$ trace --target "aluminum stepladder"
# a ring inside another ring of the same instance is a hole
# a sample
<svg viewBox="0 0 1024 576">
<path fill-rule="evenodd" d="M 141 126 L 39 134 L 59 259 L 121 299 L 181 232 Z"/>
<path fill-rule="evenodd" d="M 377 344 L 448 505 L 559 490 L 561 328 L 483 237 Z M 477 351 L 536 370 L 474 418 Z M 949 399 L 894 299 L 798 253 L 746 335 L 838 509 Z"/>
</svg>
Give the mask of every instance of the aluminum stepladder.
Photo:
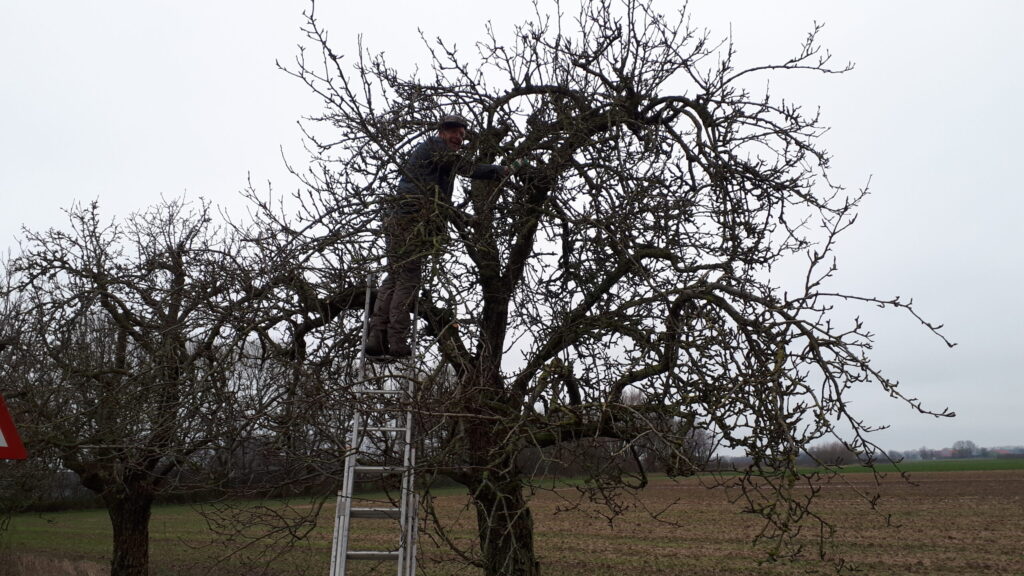
<svg viewBox="0 0 1024 576">
<path fill-rule="evenodd" d="M 411 342 L 413 351 L 411 358 L 389 363 L 368 362 L 365 352 L 369 321 L 371 292 L 376 280 L 372 274 L 368 277 L 362 329 L 362 347 L 359 354 L 358 381 L 354 388 L 355 401 L 344 468 L 343 483 L 337 499 L 330 571 L 330 576 L 346 576 L 352 573 L 349 567 L 350 561 L 396 562 L 396 576 L 414 576 L 416 571 L 416 545 L 418 536 L 417 511 L 419 501 L 415 491 L 415 454 L 412 400 L 415 396 L 415 384 L 417 352 L 415 318 Z M 352 521 L 358 519 L 386 519 L 398 522 L 399 530 L 397 547 L 390 550 L 353 550 L 349 547 Z M 355 496 L 356 477 L 366 475 L 377 478 L 400 476 L 400 487 L 397 499 L 371 501 Z M 355 505 L 368 501 L 372 505 Z"/>
</svg>

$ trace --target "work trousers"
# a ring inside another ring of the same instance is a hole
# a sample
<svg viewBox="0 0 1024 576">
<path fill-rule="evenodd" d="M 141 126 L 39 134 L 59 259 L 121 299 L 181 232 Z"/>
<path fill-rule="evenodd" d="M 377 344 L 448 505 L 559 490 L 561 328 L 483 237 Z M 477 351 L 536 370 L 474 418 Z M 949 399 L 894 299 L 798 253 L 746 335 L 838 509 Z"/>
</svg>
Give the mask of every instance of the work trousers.
<svg viewBox="0 0 1024 576">
<path fill-rule="evenodd" d="M 444 223 L 439 214 L 425 206 L 412 214 L 393 213 L 384 220 L 384 229 L 386 258 L 386 276 L 379 288 L 369 327 L 370 330 L 384 330 L 389 344 L 407 343 L 411 326 L 411 314 L 421 281 L 424 264 L 430 256 L 438 251 L 444 239 Z"/>
</svg>

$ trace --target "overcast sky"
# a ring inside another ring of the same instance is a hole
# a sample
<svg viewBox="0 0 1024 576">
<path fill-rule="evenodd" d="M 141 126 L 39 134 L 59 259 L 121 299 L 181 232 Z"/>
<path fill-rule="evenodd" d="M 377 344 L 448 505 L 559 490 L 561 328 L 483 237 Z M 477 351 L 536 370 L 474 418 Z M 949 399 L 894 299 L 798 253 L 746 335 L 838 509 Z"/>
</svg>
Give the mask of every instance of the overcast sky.
<svg viewBox="0 0 1024 576">
<path fill-rule="evenodd" d="M 1020 232 L 1024 201 L 1017 172 L 1024 122 L 1018 108 L 1024 89 L 1024 39 L 1019 28 L 1024 9 L 1019 2 L 782 2 L 694 0 L 689 3 L 694 25 L 735 39 L 741 64 L 763 63 L 793 55 L 815 21 L 826 23 L 821 41 L 839 62 L 854 61 L 856 70 L 843 76 L 799 75 L 770 78 L 773 93 L 812 108 L 820 107 L 830 131 L 825 140 L 834 156 L 834 180 L 852 188 L 872 184 L 858 224 L 840 244 L 838 287 L 860 294 L 912 297 L 922 315 L 946 326 L 944 333 L 960 345 L 950 350 L 904 314 L 858 310 L 878 334 L 875 354 L 879 367 L 902 382 L 903 391 L 937 410 L 949 406 L 959 417 L 942 421 L 916 414 L 872 389 L 856 393 L 853 410 L 872 423 L 893 425 L 875 439 L 887 449 L 940 448 L 967 439 L 983 446 L 1024 444 L 1020 361 L 1024 359 L 1024 308 L 1020 293 L 1024 279 Z M 207 198 L 233 212 L 244 209 L 238 195 L 250 176 L 258 186 L 284 192 L 299 186 L 285 171 L 282 154 L 298 165 L 306 159 L 296 121 L 319 111 L 319 102 L 302 84 L 276 69 L 275 61 L 292 62 L 302 42 L 305 2 L 263 1 L 96 2 L 0 0 L 0 246 L 14 250 L 21 226 L 37 229 L 63 225 L 62 207 L 97 199 L 108 216 L 123 216 L 165 197 Z M 528 12 L 530 2 L 336 2 L 317 7 L 337 52 L 352 53 L 359 33 L 369 47 L 386 52 L 396 67 L 406 70 L 425 59 L 416 28 L 449 38 L 468 48 L 489 19 L 500 29 L 510 27 Z M 662 1 L 665 11 L 681 4 Z"/>
</svg>

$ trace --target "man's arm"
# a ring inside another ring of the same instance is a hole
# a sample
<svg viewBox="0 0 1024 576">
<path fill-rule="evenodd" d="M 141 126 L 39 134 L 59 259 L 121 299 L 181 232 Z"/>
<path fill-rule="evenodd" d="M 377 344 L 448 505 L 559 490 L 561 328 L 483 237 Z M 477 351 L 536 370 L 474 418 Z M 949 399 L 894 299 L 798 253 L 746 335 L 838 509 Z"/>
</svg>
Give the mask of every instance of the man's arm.
<svg viewBox="0 0 1024 576">
<path fill-rule="evenodd" d="M 470 164 L 463 151 L 456 151 L 450 150 L 439 140 L 430 140 L 424 147 L 419 156 L 427 156 L 439 167 L 449 166 L 458 175 L 474 179 L 499 180 L 510 173 L 508 168 L 504 166 L 491 164 Z"/>
<path fill-rule="evenodd" d="M 459 172 L 464 176 L 474 179 L 499 180 L 509 174 L 509 170 L 506 166 L 486 164 L 479 164 L 468 167 L 469 169 L 465 172 Z"/>
</svg>

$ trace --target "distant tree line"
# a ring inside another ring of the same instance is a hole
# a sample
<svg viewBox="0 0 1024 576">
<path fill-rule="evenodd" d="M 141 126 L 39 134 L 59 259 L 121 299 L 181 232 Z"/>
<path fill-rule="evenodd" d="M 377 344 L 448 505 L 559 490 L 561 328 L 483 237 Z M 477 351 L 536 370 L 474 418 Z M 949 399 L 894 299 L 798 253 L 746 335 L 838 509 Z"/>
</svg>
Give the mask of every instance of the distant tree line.
<svg viewBox="0 0 1024 576">
<path fill-rule="evenodd" d="M 976 458 L 1019 458 L 1024 457 L 1024 446 L 981 447 L 971 440 L 958 440 L 950 447 L 935 449 L 924 446 L 916 450 L 894 451 L 888 452 L 895 458 L 909 460 L 930 460 Z"/>
<path fill-rule="evenodd" d="M 962 440 L 954 443 L 952 447 L 937 449 L 923 447 L 913 450 L 890 450 L 886 451 L 889 460 L 896 462 L 905 461 L 919 461 L 973 458 L 977 459 L 1002 458 L 1024 458 L 1024 446 L 979 447 L 974 441 Z M 831 441 L 817 444 L 809 447 L 797 460 L 798 464 L 805 467 L 854 465 L 863 463 L 865 456 L 848 444 L 841 441 Z M 748 459 L 740 456 L 716 460 L 717 465 L 728 464 L 741 467 Z"/>
</svg>

